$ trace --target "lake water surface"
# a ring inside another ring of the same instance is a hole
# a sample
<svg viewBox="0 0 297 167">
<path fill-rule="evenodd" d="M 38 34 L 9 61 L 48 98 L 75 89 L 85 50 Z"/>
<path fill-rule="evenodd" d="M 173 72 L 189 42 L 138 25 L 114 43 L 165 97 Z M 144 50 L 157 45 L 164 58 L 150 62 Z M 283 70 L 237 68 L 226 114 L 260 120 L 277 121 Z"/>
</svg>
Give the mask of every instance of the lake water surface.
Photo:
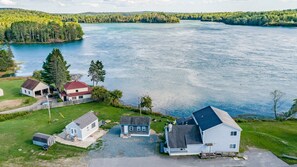
<svg viewBox="0 0 297 167">
<path fill-rule="evenodd" d="M 278 89 L 286 93 L 281 111 L 287 111 L 293 99 L 297 97 L 297 28 L 233 26 L 217 23 L 208 23 L 196 21 L 183 21 L 179 24 L 135 24 L 131 23 L 125 24 L 81 24 L 85 33 L 84 40 L 75 42 L 60 44 L 47 44 L 13 45 L 13 50 L 16 60 L 22 62 L 22 66 L 16 75 L 21 76 L 31 75 L 34 70 L 41 69 L 42 63 L 53 48 L 60 48 L 67 62 L 71 64 L 71 73 L 80 73 L 85 75 L 82 80 L 92 84 L 87 76 L 90 61 L 100 59 L 104 64 L 107 72 L 106 79 L 103 85 L 110 89 L 121 89 L 124 94 L 123 101 L 128 104 L 136 105 L 139 96 L 149 94 L 153 99 L 154 109 L 158 111 L 176 116 L 186 116 L 196 110 L 208 105 L 212 105 L 223 109 L 234 115 L 248 113 L 266 115 L 272 115 L 271 91 Z"/>
</svg>

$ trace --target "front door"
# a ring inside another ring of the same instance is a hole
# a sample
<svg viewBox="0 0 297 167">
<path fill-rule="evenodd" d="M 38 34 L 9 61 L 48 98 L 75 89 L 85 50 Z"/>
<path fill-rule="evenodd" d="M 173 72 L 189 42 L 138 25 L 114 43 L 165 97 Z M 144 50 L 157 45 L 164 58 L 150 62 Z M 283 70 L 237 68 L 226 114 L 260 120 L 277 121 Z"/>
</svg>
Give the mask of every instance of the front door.
<svg viewBox="0 0 297 167">
<path fill-rule="evenodd" d="M 72 128 L 71 131 L 71 136 L 75 136 L 77 132 L 75 131 L 77 130 Z"/>
<path fill-rule="evenodd" d="M 128 126 L 126 124 L 124 127 L 124 133 L 125 135 L 128 134 Z"/>
</svg>

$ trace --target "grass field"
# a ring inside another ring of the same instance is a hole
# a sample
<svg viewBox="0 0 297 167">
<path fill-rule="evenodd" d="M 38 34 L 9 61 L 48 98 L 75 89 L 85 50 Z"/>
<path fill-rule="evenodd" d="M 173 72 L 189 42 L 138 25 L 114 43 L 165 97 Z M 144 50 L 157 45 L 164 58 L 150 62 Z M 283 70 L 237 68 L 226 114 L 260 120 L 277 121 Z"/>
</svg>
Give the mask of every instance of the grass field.
<svg viewBox="0 0 297 167">
<path fill-rule="evenodd" d="M 282 158 L 282 154 L 286 154 L 288 155 L 297 157 L 297 121 L 269 122 L 255 122 L 239 123 L 243 130 L 241 140 L 241 150 L 246 150 L 248 146 L 254 146 L 258 148 L 262 148 L 270 151 L 280 158 L 286 162 L 290 164 L 297 164 L 297 160 L 293 160 L 285 158 Z"/>
<path fill-rule="evenodd" d="M 52 117 L 53 123 L 49 124 L 48 121 L 48 114 L 47 110 L 36 111 L 24 116 L 18 117 L 14 119 L 0 122 L 0 141 L 1 145 L 0 154 L 0 164 L 4 162 L 10 162 L 22 164 L 28 164 L 40 160 L 53 160 L 59 158 L 71 157 L 86 153 L 87 150 L 73 147 L 56 144 L 46 152 L 42 151 L 40 147 L 34 146 L 32 143 L 32 137 L 35 132 L 40 132 L 49 134 L 60 133 L 68 123 L 89 111 L 92 110 L 98 113 L 99 120 L 111 120 L 111 124 L 106 126 L 107 128 L 112 126 L 119 122 L 121 115 L 139 115 L 136 113 L 125 109 L 117 108 L 97 103 L 88 103 L 84 104 L 52 109 Z M 165 124 L 169 118 L 165 117 L 152 116 L 150 117 L 159 120 L 156 122 L 152 122 L 151 128 L 158 132 L 162 132 Z M 66 118 L 61 118 L 60 112 L 64 117 Z"/>
<path fill-rule="evenodd" d="M 8 78 L 2 78 L 4 79 L 0 79 L 0 88 L 3 89 L 5 95 L 0 97 L 0 102 L 2 102 L 6 100 L 15 100 L 19 99 L 21 100 L 21 104 L 17 106 L 6 108 L 0 106 L 0 111 L 16 108 L 18 107 L 30 105 L 36 102 L 37 100 L 34 98 L 30 97 L 20 94 L 21 85 L 22 85 L 25 80 L 25 78 L 12 78 L 14 79 Z"/>
</svg>

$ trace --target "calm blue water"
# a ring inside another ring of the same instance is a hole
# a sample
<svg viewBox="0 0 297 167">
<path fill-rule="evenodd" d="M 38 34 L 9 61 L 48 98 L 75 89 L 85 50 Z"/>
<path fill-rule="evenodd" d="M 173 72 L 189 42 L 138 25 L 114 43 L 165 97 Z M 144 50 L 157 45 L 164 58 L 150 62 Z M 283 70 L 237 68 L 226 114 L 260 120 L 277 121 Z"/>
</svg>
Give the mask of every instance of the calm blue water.
<svg viewBox="0 0 297 167">
<path fill-rule="evenodd" d="M 16 75 L 23 76 L 31 75 L 33 71 L 42 67 L 42 63 L 53 48 L 59 48 L 71 66 L 71 73 L 79 73 L 84 74 L 83 80 L 91 84 L 87 74 L 90 61 L 98 59 L 103 61 L 107 72 L 106 79 L 103 85 L 110 89 L 121 89 L 124 93 L 124 103 L 136 105 L 138 96 L 149 94 L 153 99 L 155 110 L 176 116 L 185 116 L 196 110 L 208 105 L 219 107 L 234 115 L 248 113 L 266 115 L 272 115 L 272 106 L 270 94 L 274 89 L 278 89 L 286 93 L 283 104 L 280 110 L 285 111 L 290 107 L 293 99 L 297 97 L 297 45 L 297 28 L 274 28 L 239 26 L 232 26 L 219 23 L 202 23 L 198 21 L 184 21 L 178 24 L 82 24 L 85 33 L 84 40 L 70 43 L 58 44 L 48 44 L 16 45 L 12 47 L 16 60 L 22 62 L 22 68 Z"/>
</svg>

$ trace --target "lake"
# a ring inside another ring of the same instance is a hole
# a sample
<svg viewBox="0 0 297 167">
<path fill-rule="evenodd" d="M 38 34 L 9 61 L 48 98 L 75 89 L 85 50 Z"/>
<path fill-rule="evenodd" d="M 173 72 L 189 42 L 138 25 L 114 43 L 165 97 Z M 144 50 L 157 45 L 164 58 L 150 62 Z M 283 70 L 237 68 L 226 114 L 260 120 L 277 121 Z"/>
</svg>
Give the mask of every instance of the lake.
<svg viewBox="0 0 297 167">
<path fill-rule="evenodd" d="M 154 110 L 175 116 L 187 116 L 194 111 L 208 105 L 218 107 L 227 111 L 234 116 L 241 114 L 258 114 L 268 116 L 273 116 L 272 109 L 272 99 L 269 93 L 276 89 L 286 93 L 279 111 L 287 111 L 292 104 L 293 99 L 297 97 L 297 45 L 297 28 L 267 27 L 237 26 L 226 25 L 221 23 L 212 23 L 196 21 L 183 21 L 179 24 L 149 24 L 121 23 L 99 24 L 82 24 L 85 35 L 82 41 L 59 44 L 47 44 L 13 45 L 12 49 L 18 62 L 22 62 L 21 69 L 17 72 L 17 76 L 29 76 L 35 70 L 42 69 L 42 63 L 53 48 L 60 48 L 67 62 L 71 65 L 70 69 L 71 73 L 80 73 L 85 76 L 81 79 L 90 84 L 92 83 L 87 76 L 90 60 L 102 60 L 107 72 L 105 81 L 103 85 L 110 89 L 121 89 L 124 94 L 123 100 L 126 104 L 137 105 L 138 97 L 149 94 L 153 100 Z"/>
</svg>

